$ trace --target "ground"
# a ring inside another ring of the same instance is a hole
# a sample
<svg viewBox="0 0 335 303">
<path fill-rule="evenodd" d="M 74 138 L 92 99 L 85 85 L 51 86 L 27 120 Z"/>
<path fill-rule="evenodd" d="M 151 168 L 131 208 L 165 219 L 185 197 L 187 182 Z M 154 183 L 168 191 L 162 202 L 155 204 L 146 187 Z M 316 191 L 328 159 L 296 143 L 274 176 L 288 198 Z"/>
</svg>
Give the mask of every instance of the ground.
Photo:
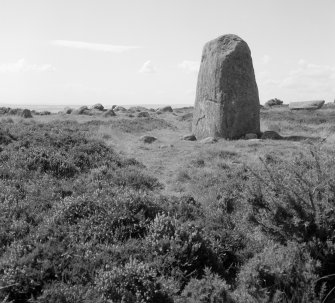
<svg viewBox="0 0 335 303">
<path fill-rule="evenodd" d="M 288 160 L 298 153 L 308 150 L 313 145 L 320 145 L 324 148 L 330 148 L 335 140 L 335 109 L 328 107 L 315 111 L 290 111 L 286 106 L 269 109 L 261 109 L 261 131 L 273 130 L 285 137 L 292 137 L 287 140 L 235 140 L 231 141 L 220 139 L 215 144 L 202 144 L 198 141 L 188 141 L 182 140 L 183 136 L 191 133 L 192 107 L 175 109 L 173 113 L 168 112 L 158 114 L 150 111 L 150 118 L 137 118 L 135 112 L 131 118 L 125 113 L 117 113 L 116 117 L 105 118 L 100 116 L 68 115 L 61 114 L 48 116 L 35 116 L 34 120 L 43 122 L 54 120 L 75 120 L 81 123 L 88 123 L 94 126 L 94 121 L 98 121 L 92 131 L 92 137 L 101 139 L 125 156 L 134 157 L 145 165 L 149 173 L 157 177 L 165 186 L 164 193 L 173 195 L 194 194 L 195 187 L 203 175 L 220 174 L 221 167 L 256 166 L 260 164 L 260 159 L 268 155 L 277 156 Z M 155 136 L 158 140 L 150 144 L 140 142 L 139 138 L 144 135 Z"/>
</svg>

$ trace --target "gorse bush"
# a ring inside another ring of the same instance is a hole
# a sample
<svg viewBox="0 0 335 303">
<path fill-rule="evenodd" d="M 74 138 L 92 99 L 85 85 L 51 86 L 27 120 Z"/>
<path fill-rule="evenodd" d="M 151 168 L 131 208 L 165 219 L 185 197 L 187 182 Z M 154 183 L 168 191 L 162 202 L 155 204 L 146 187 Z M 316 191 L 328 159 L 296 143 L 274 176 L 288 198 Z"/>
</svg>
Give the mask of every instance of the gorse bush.
<svg viewBox="0 0 335 303">
<path fill-rule="evenodd" d="M 238 287 L 236 291 L 236 295 L 239 302 L 313 302 L 315 282 L 317 278 L 316 271 L 319 264 L 314 260 L 311 257 L 303 246 L 290 242 L 286 246 L 270 243 L 261 253 L 257 254 L 242 267 L 238 277 Z"/>
<path fill-rule="evenodd" d="M 141 119 L 128 124 L 124 121 L 104 122 L 96 121 L 80 124 L 73 121 L 56 121 L 44 124 L 33 121 L 0 121 L 0 302 L 65 303 L 101 303 L 116 302 L 129 303 L 254 302 L 300 302 L 309 303 L 332 302 L 335 270 L 335 218 L 334 213 L 335 191 L 335 158 L 332 150 L 307 149 L 292 160 L 284 160 L 270 154 L 262 158 L 259 165 L 251 168 L 233 163 L 238 156 L 238 152 L 215 149 L 199 162 L 192 162 L 184 177 L 194 194 L 174 197 L 161 194 L 163 185 L 147 171 L 145 166 L 134 159 L 126 159 L 101 141 L 90 139 L 102 124 L 131 130 L 138 127 L 151 129 L 164 124 L 160 119 L 149 119 L 146 127 Z M 210 157 L 214 157 L 216 172 L 208 170 Z"/>
</svg>

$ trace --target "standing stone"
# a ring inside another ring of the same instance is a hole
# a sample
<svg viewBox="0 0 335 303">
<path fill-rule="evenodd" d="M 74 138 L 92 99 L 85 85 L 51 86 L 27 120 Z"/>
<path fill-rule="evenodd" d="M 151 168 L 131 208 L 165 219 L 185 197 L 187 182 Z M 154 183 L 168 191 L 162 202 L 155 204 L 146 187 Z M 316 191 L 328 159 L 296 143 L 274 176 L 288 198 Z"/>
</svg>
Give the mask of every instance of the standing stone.
<svg viewBox="0 0 335 303">
<path fill-rule="evenodd" d="M 247 44 L 242 39 L 235 35 L 223 35 L 214 40 L 210 41 L 204 46 L 198 80 L 193 121 L 192 129 L 197 138 L 214 137 L 222 137 L 228 139 L 238 139 L 249 133 L 260 134 L 260 122 L 259 113 L 260 109 L 258 90 L 255 78 L 250 49 Z"/>
</svg>

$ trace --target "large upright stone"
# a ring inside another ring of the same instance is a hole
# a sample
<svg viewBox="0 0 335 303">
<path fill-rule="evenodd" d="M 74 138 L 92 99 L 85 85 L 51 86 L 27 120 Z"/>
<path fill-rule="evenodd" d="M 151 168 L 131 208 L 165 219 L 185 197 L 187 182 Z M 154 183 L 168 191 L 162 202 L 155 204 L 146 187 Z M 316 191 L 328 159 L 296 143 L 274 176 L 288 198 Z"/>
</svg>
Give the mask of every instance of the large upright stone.
<svg viewBox="0 0 335 303">
<path fill-rule="evenodd" d="M 248 133 L 260 134 L 259 101 L 258 89 L 255 78 L 250 50 L 246 42 L 237 36 L 231 34 L 218 37 L 217 39 L 210 41 L 204 46 L 198 79 L 193 122 L 192 129 L 197 138 L 214 137 L 222 137 L 228 139 L 236 139 L 241 137 Z"/>
</svg>

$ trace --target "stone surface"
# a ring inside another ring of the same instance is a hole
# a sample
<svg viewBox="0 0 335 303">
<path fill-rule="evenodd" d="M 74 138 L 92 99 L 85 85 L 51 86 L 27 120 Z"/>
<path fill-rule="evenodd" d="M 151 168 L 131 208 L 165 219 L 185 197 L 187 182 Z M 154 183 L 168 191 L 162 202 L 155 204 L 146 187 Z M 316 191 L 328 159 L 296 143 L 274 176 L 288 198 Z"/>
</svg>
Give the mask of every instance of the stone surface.
<svg viewBox="0 0 335 303">
<path fill-rule="evenodd" d="M 211 144 L 217 142 L 217 139 L 213 137 L 208 137 L 206 138 L 205 138 L 201 140 L 200 141 L 201 144 Z"/>
<path fill-rule="evenodd" d="M 73 110 L 74 109 L 72 109 L 69 107 L 65 107 L 64 109 L 64 113 L 67 114 L 71 114 Z"/>
<path fill-rule="evenodd" d="M 150 114 L 148 112 L 144 111 L 145 112 L 139 112 L 137 115 L 137 117 L 150 117 Z"/>
<path fill-rule="evenodd" d="M 268 100 L 265 104 L 266 107 L 279 106 L 283 104 L 283 101 L 279 99 L 275 98 Z"/>
<path fill-rule="evenodd" d="M 277 133 L 278 132 L 272 131 L 266 131 L 262 134 L 261 139 L 279 140 L 283 139 L 284 138 Z"/>
<path fill-rule="evenodd" d="M 325 101 L 323 100 L 317 100 L 313 101 L 309 101 L 295 102 L 291 102 L 289 105 L 289 109 L 294 110 L 302 110 L 306 109 L 311 110 L 319 109 L 324 105 Z"/>
<path fill-rule="evenodd" d="M 245 138 L 246 140 L 257 139 L 257 134 L 253 133 L 249 133 L 245 135 Z"/>
<path fill-rule="evenodd" d="M 158 107 L 157 112 L 159 111 L 163 113 L 166 112 L 173 112 L 173 110 L 171 106 L 165 106 L 160 108 L 159 109 Z"/>
<path fill-rule="evenodd" d="M 122 112 L 127 112 L 127 109 L 121 106 L 116 106 L 116 107 L 112 109 L 117 112 L 119 111 Z"/>
<path fill-rule="evenodd" d="M 229 139 L 235 139 L 243 137 L 247 133 L 260 133 L 259 102 L 258 90 L 255 78 L 250 50 L 247 44 L 242 39 L 235 35 L 224 35 L 214 40 L 210 41 L 204 46 L 198 78 L 197 88 L 192 129 L 197 138 L 204 138 L 209 136 L 216 137 L 221 137 Z"/>
<path fill-rule="evenodd" d="M 110 109 L 106 111 L 103 115 L 105 117 L 111 117 L 116 116 L 116 115 L 113 109 Z"/>
<path fill-rule="evenodd" d="M 86 114 L 84 113 L 88 111 L 88 107 L 86 106 L 81 106 L 81 107 L 73 111 L 72 110 L 72 114 L 73 114 L 81 115 Z"/>
<path fill-rule="evenodd" d="M 128 111 L 133 113 L 137 112 L 141 112 L 148 111 L 148 109 L 142 106 L 131 106 L 133 107 L 129 107 Z"/>
<path fill-rule="evenodd" d="M 152 143 L 157 140 L 157 138 L 152 136 L 146 135 L 142 136 L 141 135 L 140 140 L 141 142 L 150 144 L 151 143 Z"/>
<path fill-rule="evenodd" d="M 187 134 L 189 135 L 185 135 L 181 138 L 184 140 L 189 141 L 196 141 L 197 140 L 194 134 Z"/>
<path fill-rule="evenodd" d="M 94 109 L 102 111 L 104 110 L 104 106 L 102 104 L 98 103 L 94 105 L 93 104 L 92 109 Z"/>
<path fill-rule="evenodd" d="M 24 109 L 21 114 L 21 117 L 26 118 L 32 118 L 32 114 L 30 110 L 28 109 Z"/>
</svg>

